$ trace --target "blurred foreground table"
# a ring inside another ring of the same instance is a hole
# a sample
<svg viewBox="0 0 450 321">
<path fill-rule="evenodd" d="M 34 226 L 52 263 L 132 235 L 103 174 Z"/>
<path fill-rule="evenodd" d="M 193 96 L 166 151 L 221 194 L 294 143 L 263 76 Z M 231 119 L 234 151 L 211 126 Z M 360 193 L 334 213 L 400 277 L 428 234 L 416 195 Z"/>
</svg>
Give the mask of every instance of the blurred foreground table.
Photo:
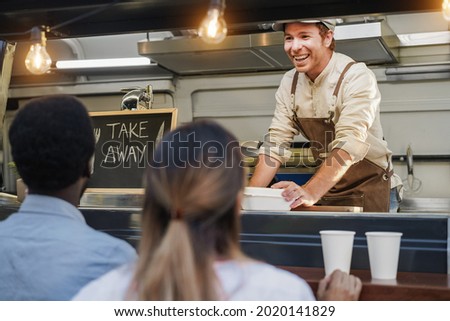
<svg viewBox="0 0 450 321">
<path fill-rule="evenodd" d="M 397 280 L 371 280 L 370 270 L 351 270 L 352 274 L 357 276 L 363 281 L 363 288 L 361 293 L 360 300 L 377 301 L 407 301 L 411 300 L 418 301 L 427 301 L 450 300 L 450 278 L 448 274 L 432 273 L 398 272 Z M 284 266 L 277 266 L 280 268 L 291 272 L 303 278 L 311 287 L 316 294 L 318 285 L 320 280 L 324 277 L 324 268 L 319 268 Z"/>
</svg>

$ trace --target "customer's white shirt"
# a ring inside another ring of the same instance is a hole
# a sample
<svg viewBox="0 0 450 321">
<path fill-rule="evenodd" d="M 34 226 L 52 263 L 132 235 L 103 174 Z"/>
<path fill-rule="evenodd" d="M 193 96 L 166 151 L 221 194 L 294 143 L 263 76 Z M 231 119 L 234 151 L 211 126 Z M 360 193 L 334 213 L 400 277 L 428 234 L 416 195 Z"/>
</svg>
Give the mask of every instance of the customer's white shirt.
<svg viewBox="0 0 450 321">
<path fill-rule="evenodd" d="M 215 263 L 215 269 L 223 288 L 224 292 L 224 300 L 229 300 L 242 301 L 246 300 L 259 301 L 273 301 L 277 300 L 294 301 L 308 301 L 315 300 L 312 290 L 304 280 L 289 272 L 277 268 L 268 264 L 252 261 L 241 261 L 229 260 Z M 134 273 L 135 264 L 127 264 L 116 269 L 93 281 L 80 290 L 80 291 L 72 300 L 124 300 Z"/>
</svg>

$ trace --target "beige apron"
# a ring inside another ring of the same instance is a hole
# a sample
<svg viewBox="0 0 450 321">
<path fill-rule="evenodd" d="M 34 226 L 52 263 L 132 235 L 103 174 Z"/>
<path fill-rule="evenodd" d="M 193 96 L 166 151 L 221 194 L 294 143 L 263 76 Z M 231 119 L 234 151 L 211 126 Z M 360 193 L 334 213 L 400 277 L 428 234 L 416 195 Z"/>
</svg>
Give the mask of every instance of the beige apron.
<svg viewBox="0 0 450 321">
<path fill-rule="evenodd" d="M 318 205 L 349 206 L 354 206 L 363 207 L 363 212 L 388 212 L 390 199 L 390 178 L 394 172 L 390 168 L 384 169 L 364 158 L 363 160 L 352 165 L 337 184 L 332 188 L 319 200 Z M 356 62 L 351 62 L 344 69 L 340 76 L 333 93 L 333 102 L 329 112 L 329 117 L 325 118 L 298 118 L 296 113 L 295 102 L 295 94 L 298 78 L 298 71 L 294 75 L 291 90 L 291 107 L 294 113 L 292 118 L 297 127 L 309 141 L 313 155 L 318 165 L 322 164 L 329 152 L 327 145 L 335 139 L 335 127 L 332 120 L 338 93 L 346 72 Z"/>
</svg>

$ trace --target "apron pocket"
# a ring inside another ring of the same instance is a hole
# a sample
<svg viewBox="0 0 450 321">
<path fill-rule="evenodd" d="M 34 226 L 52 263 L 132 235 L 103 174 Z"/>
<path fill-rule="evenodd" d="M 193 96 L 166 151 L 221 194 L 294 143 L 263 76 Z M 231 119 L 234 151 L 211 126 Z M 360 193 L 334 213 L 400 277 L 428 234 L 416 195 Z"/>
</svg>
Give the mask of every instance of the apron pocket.
<svg viewBox="0 0 450 321">
<path fill-rule="evenodd" d="M 354 195 L 332 196 L 325 196 L 320 199 L 317 203 L 316 205 L 337 206 L 351 206 L 362 207 L 364 210 L 364 194 L 359 194 L 361 195 Z"/>
</svg>

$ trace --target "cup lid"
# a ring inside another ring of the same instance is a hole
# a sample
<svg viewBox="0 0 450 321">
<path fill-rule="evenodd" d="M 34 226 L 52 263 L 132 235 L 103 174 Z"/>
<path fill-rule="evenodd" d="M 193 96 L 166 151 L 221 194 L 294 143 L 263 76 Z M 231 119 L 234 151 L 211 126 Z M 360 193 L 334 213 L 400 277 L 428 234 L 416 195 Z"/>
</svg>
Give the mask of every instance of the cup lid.
<svg viewBox="0 0 450 321">
<path fill-rule="evenodd" d="M 340 235 L 338 234 L 345 235 L 349 235 L 349 234 L 353 235 L 357 232 L 354 231 L 342 230 L 322 230 L 318 232 L 321 234 L 331 234 Z"/>
<path fill-rule="evenodd" d="M 403 234 L 402 232 L 384 231 L 370 231 L 365 233 L 366 236 L 402 236 Z"/>
</svg>

